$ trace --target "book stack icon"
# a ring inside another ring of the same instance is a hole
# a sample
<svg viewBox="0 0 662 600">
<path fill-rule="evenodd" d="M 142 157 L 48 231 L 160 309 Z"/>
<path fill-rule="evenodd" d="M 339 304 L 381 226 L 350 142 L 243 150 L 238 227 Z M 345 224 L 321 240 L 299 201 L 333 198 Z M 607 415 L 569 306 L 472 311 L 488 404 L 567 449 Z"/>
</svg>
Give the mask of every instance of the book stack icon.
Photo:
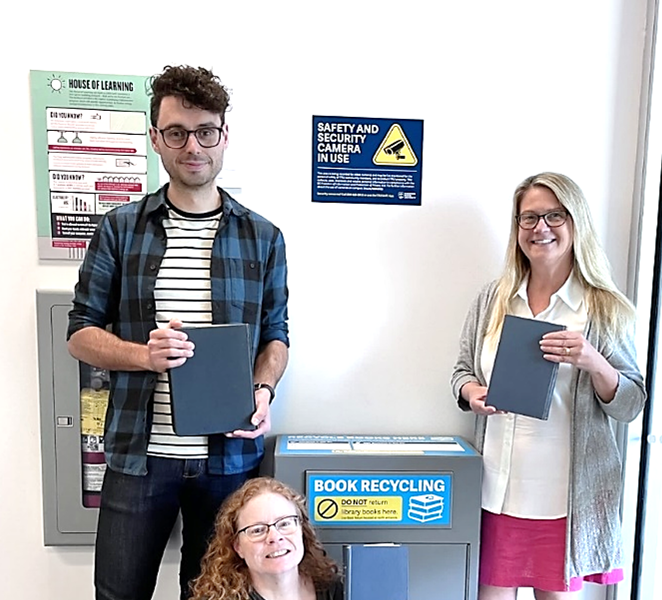
<svg viewBox="0 0 662 600">
<path fill-rule="evenodd" d="M 426 494 L 411 497 L 409 502 L 408 517 L 413 520 L 423 523 L 441 518 L 444 506 L 442 497 L 432 494 Z"/>
</svg>

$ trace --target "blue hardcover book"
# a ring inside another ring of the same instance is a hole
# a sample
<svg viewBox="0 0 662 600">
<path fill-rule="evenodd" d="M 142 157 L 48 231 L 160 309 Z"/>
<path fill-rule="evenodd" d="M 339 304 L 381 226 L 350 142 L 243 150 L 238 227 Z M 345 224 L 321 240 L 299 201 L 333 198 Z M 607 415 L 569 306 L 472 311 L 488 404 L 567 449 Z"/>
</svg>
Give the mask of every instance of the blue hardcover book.
<svg viewBox="0 0 662 600">
<path fill-rule="evenodd" d="M 253 382 L 253 373 L 248 324 L 221 324 L 197 327 L 183 328 L 191 341 L 195 343 L 194 355 L 182 365 L 168 371 L 170 387 L 173 430 L 180 436 L 226 433 L 239 429 L 246 430 L 256 429 L 249 421 L 255 410 Z"/>
<path fill-rule="evenodd" d="M 528 416 L 544 420 L 548 418 L 559 365 L 544 359 L 539 343 L 543 335 L 548 332 L 566 330 L 565 326 L 538 320 L 523 318 L 507 315 L 505 318 L 486 400 L 486 404 L 505 411 Z"/>
<path fill-rule="evenodd" d="M 343 549 L 345 588 L 345 600 L 408 600 L 409 590 L 409 566 L 408 549 L 406 545 L 386 544 L 367 544 L 365 545 L 345 545 Z"/>
</svg>

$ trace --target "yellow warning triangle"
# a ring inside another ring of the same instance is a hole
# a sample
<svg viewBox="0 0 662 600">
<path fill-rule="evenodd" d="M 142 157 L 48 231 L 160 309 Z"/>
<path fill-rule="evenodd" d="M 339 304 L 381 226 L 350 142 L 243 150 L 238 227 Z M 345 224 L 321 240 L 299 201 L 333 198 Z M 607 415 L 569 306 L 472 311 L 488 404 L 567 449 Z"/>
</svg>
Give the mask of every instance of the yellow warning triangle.
<svg viewBox="0 0 662 600">
<path fill-rule="evenodd" d="M 395 123 L 390 128 L 373 157 L 373 163 L 377 165 L 400 166 L 413 166 L 417 164 L 418 160 L 404 132 L 399 124 Z"/>
</svg>

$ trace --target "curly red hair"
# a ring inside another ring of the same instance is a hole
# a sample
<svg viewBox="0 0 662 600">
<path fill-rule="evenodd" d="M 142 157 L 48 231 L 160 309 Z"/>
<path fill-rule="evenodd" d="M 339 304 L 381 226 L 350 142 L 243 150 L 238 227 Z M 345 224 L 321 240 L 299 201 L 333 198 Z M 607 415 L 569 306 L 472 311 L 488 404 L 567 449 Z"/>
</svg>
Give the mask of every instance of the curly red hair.
<svg viewBox="0 0 662 600">
<path fill-rule="evenodd" d="M 249 480 L 238 490 L 226 499 L 216 519 L 215 533 L 203 558 L 199 577 L 192 584 L 192 600 L 249 600 L 249 593 L 252 588 L 250 573 L 243 559 L 238 555 L 233 546 L 237 530 L 237 522 L 240 511 L 251 499 L 266 493 L 273 493 L 281 495 L 295 505 L 301 524 L 304 547 L 304 555 L 299 567 L 299 574 L 312 582 L 317 590 L 327 590 L 334 581 L 338 579 L 338 565 L 328 557 L 321 543 L 316 536 L 306 510 L 304 497 L 285 484 L 269 477 L 260 477 Z"/>
</svg>

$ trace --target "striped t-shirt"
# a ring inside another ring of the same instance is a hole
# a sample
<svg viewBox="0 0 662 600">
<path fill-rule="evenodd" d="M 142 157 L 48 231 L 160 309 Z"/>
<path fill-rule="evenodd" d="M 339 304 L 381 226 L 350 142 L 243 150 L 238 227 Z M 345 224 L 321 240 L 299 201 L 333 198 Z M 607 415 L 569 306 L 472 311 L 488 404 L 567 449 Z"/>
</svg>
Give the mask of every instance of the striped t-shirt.
<svg viewBox="0 0 662 600">
<path fill-rule="evenodd" d="M 169 204 L 168 216 L 163 222 L 167 238 L 166 249 L 157 277 L 154 292 L 157 327 L 164 327 L 174 318 L 181 320 L 184 327 L 212 323 L 210 270 L 212 245 L 220 223 L 222 212 L 220 208 L 210 213 L 198 214 L 185 213 L 176 209 Z M 177 436 L 172 427 L 170 392 L 167 373 L 159 373 L 154 394 L 152 425 L 147 454 L 155 456 L 179 458 L 208 458 L 207 436 Z"/>
</svg>

